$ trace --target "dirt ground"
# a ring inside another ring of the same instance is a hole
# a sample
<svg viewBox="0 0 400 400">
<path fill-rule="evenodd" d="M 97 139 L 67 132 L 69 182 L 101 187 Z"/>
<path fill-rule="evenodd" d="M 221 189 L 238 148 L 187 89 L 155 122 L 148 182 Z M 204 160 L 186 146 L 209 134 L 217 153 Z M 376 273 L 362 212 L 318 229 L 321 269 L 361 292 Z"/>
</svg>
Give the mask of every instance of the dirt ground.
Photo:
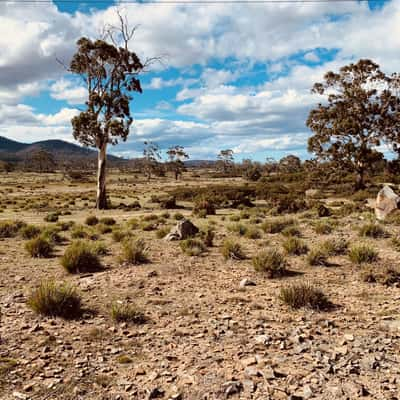
<svg viewBox="0 0 400 400">
<path fill-rule="evenodd" d="M 400 286 L 365 282 L 360 277 L 366 266 L 354 265 L 347 255 L 329 257 L 329 266 L 309 266 L 305 256 L 286 256 L 291 275 L 273 280 L 254 270 L 251 258 L 263 249 L 282 248 L 283 234 L 267 234 L 260 229 L 261 238 L 251 239 L 229 231 L 230 217 L 241 212 L 233 209 L 217 209 L 217 215 L 200 218 L 192 216 L 190 203 L 178 202 L 184 209 L 172 210 L 162 225 L 175 226 L 174 214 L 179 211 L 200 227 L 211 223 L 216 233 L 214 246 L 198 257 L 183 254 L 178 242 L 169 242 L 157 237 L 155 231 L 132 230 L 133 235 L 145 239 L 150 262 L 142 265 L 121 265 L 118 259 L 121 243 L 115 242 L 110 233 L 100 235 L 111 251 L 101 258 L 106 270 L 88 274 L 69 274 L 61 267 L 59 259 L 71 240 L 70 231 L 60 232 L 66 241 L 56 247 L 52 258 L 31 258 L 24 248 L 25 240 L 18 236 L 0 240 L 0 399 L 183 399 L 187 400 L 240 399 L 400 399 Z M 144 215 L 165 213 L 150 198 L 176 185 L 191 186 L 208 184 L 207 179 L 187 176 L 179 183 L 169 180 L 136 181 L 133 177 L 114 174 L 108 180 L 113 203 L 139 201 L 143 208 L 130 211 L 116 209 L 94 212 L 94 183 L 67 183 L 60 174 L 43 175 L 10 173 L 1 175 L 0 220 L 20 220 L 41 226 L 57 224 L 43 221 L 49 210 L 58 208 L 69 211 L 71 215 L 61 215 L 59 220 L 83 224 L 88 215 L 114 217 L 119 227 L 125 227 L 129 219 L 135 217 L 140 221 Z M 379 252 L 379 259 L 368 267 L 377 270 L 387 265 L 398 267 L 400 253 L 393 248 L 391 239 L 400 233 L 397 224 L 385 224 L 386 238 L 359 238 L 357 229 L 372 218 L 368 210 L 343 217 L 331 218 L 335 227 L 330 234 L 317 234 L 313 228 L 315 221 L 323 219 L 310 212 L 295 214 L 302 238 L 310 248 L 319 248 L 322 241 L 343 237 L 351 243 L 368 242 Z M 69 282 L 77 287 L 86 310 L 82 318 L 75 320 L 41 317 L 25 305 L 28 297 L 43 279 Z M 322 290 L 333 304 L 329 310 L 291 309 L 279 299 L 280 288 L 295 282 L 309 282 Z M 147 314 L 148 322 L 140 325 L 114 322 L 110 316 L 110 305 L 116 301 L 134 303 Z M 222 241 L 230 236 L 241 243 L 247 258 L 243 260 L 225 260 L 221 253 Z M 261 220 L 242 218 L 239 223 L 257 226 L 272 218 L 260 203 L 249 214 L 260 212 Z M 232 185 L 241 183 L 240 179 L 212 181 Z M 239 286 L 246 277 L 255 285 Z"/>
</svg>

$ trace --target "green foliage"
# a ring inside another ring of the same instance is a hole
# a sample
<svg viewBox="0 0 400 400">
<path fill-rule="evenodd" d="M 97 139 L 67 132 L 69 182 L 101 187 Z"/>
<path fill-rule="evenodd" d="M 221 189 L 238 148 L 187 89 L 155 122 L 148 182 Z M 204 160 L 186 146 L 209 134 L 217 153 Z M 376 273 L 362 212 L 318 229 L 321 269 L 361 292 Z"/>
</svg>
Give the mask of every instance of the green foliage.
<svg viewBox="0 0 400 400">
<path fill-rule="evenodd" d="M 30 255 L 35 258 L 47 258 L 51 257 L 53 251 L 53 247 L 51 243 L 47 240 L 44 238 L 40 236 L 31 239 L 25 243 L 25 248 Z"/>
<path fill-rule="evenodd" d="M 265 221 L 262 225 L 261 228 L 267 233 L 275 234 L 281 232 L 286 228 L 290 226 L 295 224 L 296 222 L 294 219 L 285 217 L 280 217 L 282 218 L 277 218 Z"/>
<path fill-rule="evenodd" d="M 47 214 L 44 218 L 44 221 L 49 222 L 57 222 L 59 218 L 59 214 L 57 213 L 51 213 Z"/>
<path fill-rule="evenodd" d="M 383 227 L 375 223 L 368 223 L 359 228 L 359 236 L 362 237 L 379 238 L 384 237 L 388 234 L 387 233 L 383 228 Z"/>
<path fill-rule="evenodd" d="M 249 225 L 246 230 L 245 234 L 244 235 L 246 238 L 255 240 L 256 239 L 260 239 L 262 235 L 261 234 L 260 230 L 253 226 Z"/>
<path fill-rule="evenodd" d="M 166 226 L 165 226 L 158 229 L 157 229 L 156 233 L 156 237 L 160 239 L 164 238 L 170 231 L 170 227 Z"/>
<path fill-rule="evenodd" d="M 101 218 L 98 222 L 104 225 L 108 226 L 112 226 L 116 224 L 116 220 L 114 218 L 110 217 L 105 217 Z"/>
<path fill-rule="evenodd" d="M 328 221 L 317 221 L 314 225 L 314 229 L 317 234 L 330 234 L 333 230 L 333 225 Z"/>
<path fill-rule="evenodd" d="M 179 221 L 183 219 L 184 219 L 184 215 L 178 212 L 179 213 L 175 213 L 173 217 L 175 220 Z"/>
<path fill-rule="evenodd" d="M 116 302 L 111 305 L 111 309 L 110 311 L 111 317 L 115 322 L 120 323 L 122 322 L 136 324 L 142 324 L 147 323 L 148 319 L 144 313 L 134 304 L 123 303 L 119 302 Z"/>
<path fill-rule="evenodd" d="M 360 245 L 355 245 L 350 248 L 349 253 L 349 259 L 353 262 L 359 264 L 367 263 L 371 263 L 377 260 L 378 258 L 378 254 L 376 250 L 374 248 L 367 244 L 358 244 Z"/>
<path fill-rule="evenodd" d="M 18 221 L 6 221 L 0 222 L 0 239 L 9 238 L 15 237 L 18 233 L 26 224 L 25 222 L 20 221 L 16 220 Z"/>
<path fill-rule="evenodd" d="M 349 244 L 347 240 L 342 237 L 336 237 L 327 240 L 322 243 L 321 248 L 324 253 L 325 251 L 327 255 L 331 256 L 335 256 L 342 255 L 347 253 Z"/>
<path fill-rule="evenodd" d="M 285 258 L 280 252 L 275 249 L 269 249 L 261 252 L 252 258 L 252 262 L 255 270 L 264 273 L 269 278 L 274 278 L 284 276 L 287 272 L 286 267 L 287 263 Z"/>
<path fill-rule="evenodd" d="M 120 242 L 132 236 L 131 232 L 125 230 L 117 229 L 118 230 L 113 230 L 112 235 L 112 239 L 116 242 Z"/>
<path fill-rule="evenodd" d="M 221 252 L 223 256 L 226 260 L 230 259 L 239 260 L 245 259 L 246 257 L 242 249 L 241 244 L 231 239 L 226 239 L 223 243 L 222 245 Z"/>
<path fill-rule="evenodd" d="M 326 296 L 320 289 L 315 287 L 310 284 L 306 283 L 298 283 L 283 287 L 282 287 L 280 291 L 279 298 L 280 300 L 294 309 L 297 309 L 305 307 L 310 308 L 316 310 L 323 310 L 329 307 L 330 303 Z"/>
<path fill-rule="evenodd" d="M 194 238 L 189 238 L 180 242 L 180 246 L 183 252 L 188 255 L 191 256 L 198 256 L 202 254 L 207 251 L 207 249 L 205 245 L 201 240 Z"/>
<path fill-rule="evenodd" d="M 107 234 L 112 232 L 113 230 L 112 226 L 101 223 L 99 223 L 96 228 L 100 234 Z"/>
<path fill-rule="evenodd" d="M 41 229 L 38 227 L 34 225 L 27 225 L 23 227 L 18 231 L 23 239 L 32 239 L 36 237 L 41 234 Z"/>
<path fill-rule="evenodd" d="M 77 273 L 94 272 L 104 269 L 92 245 L 87 243 L 88 242 L 78 240 L 71 243 L 67 248 L 65 252 L 60 261 L 62 266 L 70 273 Z"/>
<path fill-rule="evenodd" d="M 64 238 L 60 235 L 60 231 L 59 227 L 53 226 L 48 226 L 43 229 L 42 230 L 41 236 L 53 244 L 59 244 L 63 242 Z"/>
<path fill-rule="evenodd" d="M 199 196 L 201 197 L 196 198 L 194 203 L 193 212 L 194 215 L 202 216 L 211 215 L 215 215 L 216 213 L 215 206 L 213 202 L 209 199 L 203 196 Z"/>
<path fill-rule="evenodd" d="M 307 261 L 309 265 L 314 266 L 327 266 L 328 264 L 328 255 L 326 251 L 324 249 L 320 248 L 314 248 L 308 253 L 307 257 Z"/>
<path fill-rule="evenodd" d="M 146 263 L 149 261 L 147 256 L 147 252 L 144 240 L 142 239 L 127 239 L 122 244 L 120 258 L 119 258 L 121 263 L 126 263 L 136 265 Z"/>
<path fill-rule="evenodd" d="M 67 319 L 71 319 L 79 317 L 82 314 L 81 301 L 80 297 L 72 286 L 65 284 L 58 285 L 53 281 L 43 281 L 36 290 L 33 291 L 27 300 L 27 305 L 35 312 L 42 315 L 53 317 L 59 317 Z"/>
<path fill-rule="evenodd" d="M 361 272 L 361 277 L 362 281 L 370 283 L 378 283 L 382 284 L 386 286 L 394 286 L 394 285 L 398 286 L 400 283 L 400 271 L 398 268 L 388 267 L 384 267 L 380 266 L 379 269 L 375 269 L 369 268 Z"/>
<path fill-rule="evenodd" d="M 307 253 L 309 249 L 308 250 L 308 246 L 304 243 L 304 241 L 296 237 L 291 236 L 293 237 L 288 237 L 283 243 L 282 245 L 285 251 L 288 255 L 302 255 Z"/>
<path fill-rule="evenodd" d="M 93 215 L 88 216 L 85 220 L 85 224 L 89 226 L 93 226 L 98 224 L 99 223 L 99 219 L 95 216 Z"/>
<path fill-rule="evenodd" d="M 281 234 L 287 237 L 293 237 L 291 236 L 299 237 L 301 236 L 301 232 L 297 226 L 293 225 L 292 226 L 288 226 L 282 230 Z"/>
<path fill-rule="evenodd" d="M 88 237 L 88 233 L 85 226 L 81 225 L 76 225 L 71 232 L 71 238 L 74 239 L 81 239 L 86 238 Z"/>
<path fill-rule="evenodd" d="M 248 229 L 246 225 L 238 223 L 234 224 L 228 225 L 227 230 L 230 232 L 236 233 L 241 236 L 245 235 Z"/>
</svg>

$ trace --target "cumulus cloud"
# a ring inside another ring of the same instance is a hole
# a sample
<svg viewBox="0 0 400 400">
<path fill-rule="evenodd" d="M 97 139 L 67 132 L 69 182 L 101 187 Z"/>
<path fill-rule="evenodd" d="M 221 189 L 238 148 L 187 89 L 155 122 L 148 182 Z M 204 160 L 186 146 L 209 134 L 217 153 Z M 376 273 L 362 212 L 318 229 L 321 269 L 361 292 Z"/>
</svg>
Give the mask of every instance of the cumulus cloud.
<svg viewBox="0 0 400 400">
<path fill-rule="evenodd" d="M 76 85 L 75 82 L 62 78 L 57 81 L 50 86 L 50 93 L 51 97 L 57 100 L 65 100 L 68 104 L 73 105 L 78 104 L 82 104 L 86 101 L 87 97 L 87 90 L 82 86 Z"/>
</svg>

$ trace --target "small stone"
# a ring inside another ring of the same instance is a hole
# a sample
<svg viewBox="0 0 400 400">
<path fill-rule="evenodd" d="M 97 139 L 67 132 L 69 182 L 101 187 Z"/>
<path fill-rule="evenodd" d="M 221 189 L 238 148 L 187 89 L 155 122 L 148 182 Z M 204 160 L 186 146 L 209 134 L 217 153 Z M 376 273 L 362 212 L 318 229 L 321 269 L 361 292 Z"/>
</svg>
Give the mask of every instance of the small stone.
<svg viewBox="0 0 400 400">
<path fill-rule="evenodd" d="M 250 366 L 256 364 L 257 364 L 257 360 L 256 357 L 252 357 L 254 356 L 250 357 L 249 357 L 241 360 L 241 362 L 245 367 Z"/>
<path fill-rule="evenodd" d="M 248 278 L 243 278 L 245 279 L 242 279 L 239 286 L 241 287 L 239 288 L 245 288 L 247 286 L 256 286 L 256 283 Z"/>
<path fill-rule="evenodd" d="M 27 400 L 28 398 L 28 396 L 20 392 L 16 391 L 14 391 L 13 394 L 14 397 L 19 400 Z"/>
</svg>

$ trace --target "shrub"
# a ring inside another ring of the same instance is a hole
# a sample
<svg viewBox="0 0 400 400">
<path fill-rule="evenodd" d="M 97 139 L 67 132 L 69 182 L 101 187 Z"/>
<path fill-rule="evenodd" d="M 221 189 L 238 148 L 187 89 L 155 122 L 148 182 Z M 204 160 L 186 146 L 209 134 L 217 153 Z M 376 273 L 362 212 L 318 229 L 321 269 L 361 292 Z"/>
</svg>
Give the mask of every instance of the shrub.
<svg viewBox="0 0 400 400">
<path fill-rule="evenodd" d="M 184 220 L 184 215 L 180 213 L 175 213 L 174 215 L 174 219 L 178 221 L 182 220 L 183 218 Z"/>
<path fill-rule="evenodd" d="M 127 221 L 129 227 L 134 230 L 138 228 L 139 226 L 139 222 L 136 218 L 132 218 L 128 220 L 128 223 Z"/>
<path fill-rule="evenodd" d="M 309 250 L 307 244 L 306 246 L 305 242 L 300 239 L 296 237 L 288 237 L 283 243 L 283 247 L 287 254 L 292 255 L 299 255 L 306 254 Z"/>
<path fill-rule="evenodd" d="M 235 223 L 237 224 L 232 224 L 227 227 L 228 231 L 231 232 L 239 234 L 241 236 L 245 235 L 245 234 L 247 231 L 247 226 L 239 223 Z"/>
<path fill-rule="evenodd" d="M 88 234 L 85 227 L 83 225 L 79 225 L 75 227 L 74 228 L 71 232 L 71 238 L 74 239 L 82 239 L 87 237 L 88 235 Z"/>
<path fill-rule="evenodd" d="M 111 305 L 111 315 L 112 319 L 116 322 L 123 322 L 137 324 L 141 324 L 145 323 L 149 320 L 145 315 L 136 305 L 116 302 Z"/>
<path fill-rule="evenodd" d="M 307 261 L 309 265 L 314 266 L 324 266 L 328 265 L 328 254 L 323 249 L 319 248 L 313 248 L 309 253 L 307 257 Z"/>
<path fill-rule="evenodd" d="M 324 241 L 321 246 L 322 251 L 326 252 L 329 256 L 334 256 L 346 254 L 348 250 L 348 246 L 349 244 L 347 240 L 341 237 L 337 238 L 334 238 Z"/>
<path fill-rule="evenodd" d="M 400 251 L 400 238 L 398 235 L 397 237 L 393 237 L 391 241 L 392 246 L 395 250 Z"/>
<path fill-rule="evenodd" d="M 366 237 L 377 238 L 386 236 L 386 232 L 380 225 L 373 223 L 368 223 L 364 225 L 359 229 L 359 236 L 364 237 Z"/>
<path fill-rule="evenodd" d="M 275 249 L 270 250 L 265 250 L 253 257 L 252 262 L 255 270 L 266 274 L 268 278 L 273 278 L 280 277 L 286 274 L 286 265 L 287 263 L 284 256 L 280 252 Z"/>
<path fill-rule="evenodd" d="M 331 223 L 327 221 L 319 221 L 315 223 L 314 228 L 315 232 L 318 234 L 328 234 L 332 232 L 333 231 L 333 227 Z"/>
<path fill-rule="evenodd" d="M 147 259 L 145 243 L 142 239 L 130 239 L 125 241 L 122 245 L 120 259 L 121 263 L 125 262 L 126 263 L 136 265 L 148 262 L 148 257 Z"/>
<path fill-rule="evenodd" d="M 261 238 L 261 234 L 260 230 L 253 226 L 248 226 L 246 231 L 244 235 L 246 238 L 251 239 L 259 239 Z"/>
<path fill-rule="evenodd" d="M 198 256 L 202 254 L 207 250 L 205 245 L 201 240 L 193 238 L 189 238 L 180 242 L 180 246 L 183 252 L 188 255 L 191 256 Z"/>
<path fill-rule="evenodd" d="M 157 229 L 157 224 L 152 222 L 143 222 L 141 225 L 141 229 L 144 231 L 152 231 Z"/>
<path fill-rule="evenodd" d="M 147 214 L 142 217 L 142 220 L 147 222 L 150 221 L 156 221 L 158 220 L 158 216 L 154 214 Z"/>
<path fill-rule="evenodd" d="M 398 285 L 400 282 L 400 273 L 399 269 L 390 267 L 386 267 L 378 269 L 378 271 L 370 268 L 362 272 L 361 278 L 364 282 L 373 283 L 380 283 L 387 286 Z"/>
<path fill-rule="evenodd" d="M 57 229 L 58 227 L 60 231 L 68 231 L 71 227 L 75 225 L 75 222 L 73 221 L 61 221 L 57 223 Z"/>
<path fill-rule="evenodd" d="M 33 291 L 27 300 L 27 305 L 35 312 L 46 316 L 57 317 L 61 317 L 66 319 L 70 319 L 78 317 L 82 314 L 81 303 L 81 299 L 74 288 L 66 284 L 59 285 L 52 281 L 43 281 L 36 290 Z"/>
<path fill-rule="evenodd" d="M 3 221 L 5 222 L 0 222 L 0 238 L 8 238 L 15 237 L 19 231 L 21 229 L 26 225 L 24 222 L 20 221 Z"/>
<path fill-rule="evenodd" d="M 59 227 L 53 226 L 47 226 L 49 227 L 45 227 L 42 231 L 41 236 L 42 237 L 46 239 L 51 243 L 54 244 L 58 244 L 62 243 L 65 239 L 60 235 L 59 231 L 60 233 Z"/>
<path fill-rule="evenodd" d="M 355 245 L 350 248 L 349 253 L 349 259 L 353 262 L 358 264 L 367 263 L 371 263 L 377 260 L 378 258 L 378 254 L 376 250 L 370 246 L 366 244 L 358 244 L 360 245 Z"/>
<path fill-rule="evenodd" d="M 116 220 L 114 218 L 110 217 L 105 217 L 101 218 L 98 222 L 100 222 L 100 223 L 108 226 L 112 226 L 116 224 Z"/>
<path fill-rule="evenodd" d="M 202 214 L 209 215 L 215 215 L 216 213 L 215 207 L 214 203 L 205 197 L 202 196 L 195 199 L 193 210 L 193 214 L 196 215 Z"/>
<path fill-rule="evenodd" d="M 112 232 L 113 230 L 113 229 L 110 225 L 106 225 L 102 223 L 100 223 L 97 225 L 97 229 L 100 234 L 107 234 Z"/>
<path fill-rule="evenodd" d="M 269 221 L 265 221 L 262 225 L 261 228 L 267 233 L 275 234 L 278 233 L 282 232 L 285 228 L 291 225 L 294 225 L 295 221 L 294 219 L 290 218 L 276 218 Z"/>
<path fill-rule="evenodd" d="M 49 222 L 57 222 L 59 218 L 59 214 L 57 213 L 51 213 L 47 214 L 44 218 L 44 221 Z"/>
<path fill-rule="evenodd" d="M 25 243 L 25 248 L 30 255 L 35 258 L 48 258 L 52 255 L 53 247 L 51 243 L 43 237 L 39 236 L 32 239 L 31 239 Z"/>
<path fill-rule="evenodd" d="M 132 236 L 131 232 L 127 231 L 119 230 L 114 230 L 112 233 L 112 239 L 116 242 L 120 242 L 123 240 L 128 238 Z"/>
<path fill-rule="evenodd" d="M 41 229 L 38 227 L 34 225 L 27 225 L 23 227 L 19 231 L 23 239 L 32 239 L 36 237 L 41 233 Z"/>
<path fill-rule="evenodd" d="M 241 246 L 240 243 L 234 241 L 230 239 L 226 239 L 223 243 L 221 250 L 222 254 L 226 260 L 228 259 L 241 260 L 246 258 L 243 251 Z"/>
<path fill-rule="evenodd" d="M 95 254 L 99 256 L 106 255 L 109 253 L 109 250 L 106 244 L 106 243 L 99 241 L 92 244 L 92 249 Z"/>
<path fill-rule="evenodd" d="M 93 215 L 88 216 L 85 220 L 85 224 L 89 226 L 93 226 L 98 224 L 99 223 L 99 219 L 95 216 Z"/>
<path fill-rule="evenodd" d="M 164 238 L 170 231 L 170 227 L 167 226 L 159 228 L 156 232 L 156 237 L 160 239 Z"/>
<path fill-rule="evenodd" d="M 300 237 L 301 235 L 301 233 L 297 226 L 292 225 L 294 226 L 289 226 L 283 229 L 281 233 L 282 233 L 282 235 L 289 237 L 295 236 L 296 237 Z"/>
<path fill-rule="evenodd" d="M 323 310 L 329 307 L 330 303 L 324 293 L 318 288 L 314 287 L 310 284 L 302 283 L 294 284 L 281 288 L 279 296 L 279 299 L 294 309 L 298 309 L 304 307 L 306 307 L 317 310 Z"/>
<path fill-rule="evenodd" d="M 91 245 L 86 242 L 78 240 L 70 244 L 65 251 L 64 255 L 62 256 L 60 261 L 62 266 L 70 273 L 74 273 L 93 272 L 101 270 L 103 268 L 98 256 L 95 252 L 92 245 Z"/>
<path fill-rule="evenodd" d="M 229 219 L 230 221 L 234 222 L 238 222 L 240 219 L 240 215 L 236 214 L 234 214 L 230 216 Z"/>
<path fill-rule="evenodd" d="M 215 235 L 215 233 L 211 226 L 201 230 L 199 234 L 203 242 L 207 247 L 211 247 L 213 246 L 213 242 Z"/>
</svg>

